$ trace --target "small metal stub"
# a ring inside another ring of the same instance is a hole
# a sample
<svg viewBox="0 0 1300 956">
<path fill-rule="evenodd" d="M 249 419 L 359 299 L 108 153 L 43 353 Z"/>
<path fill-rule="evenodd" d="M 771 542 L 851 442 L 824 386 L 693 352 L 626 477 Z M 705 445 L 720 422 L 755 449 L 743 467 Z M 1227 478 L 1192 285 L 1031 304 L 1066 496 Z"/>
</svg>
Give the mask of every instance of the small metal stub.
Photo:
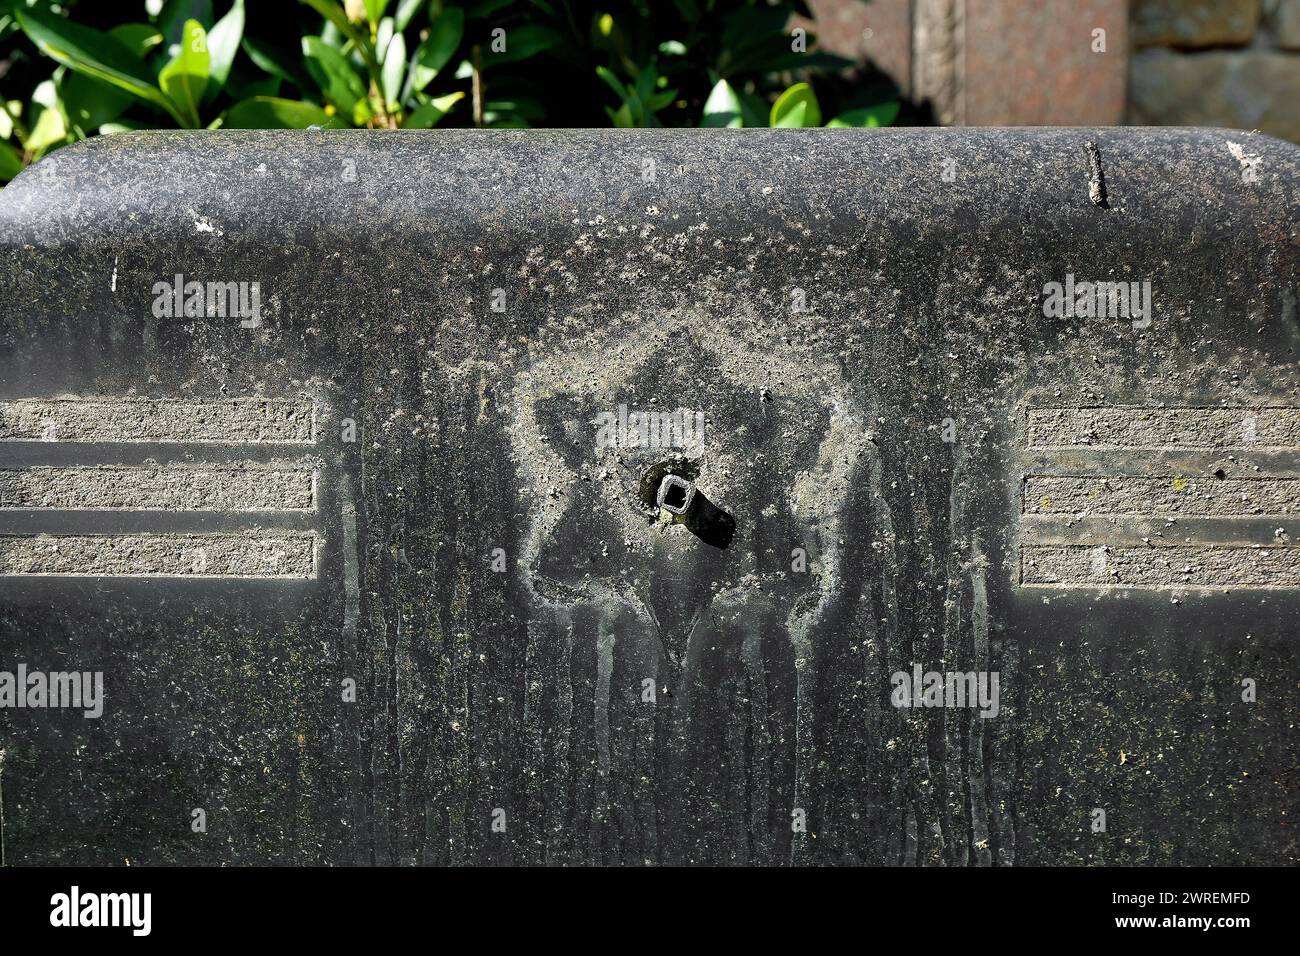
<svg viewBox="0 0 1300 956">
<path fill-rule="evenodd" d="M 670 474 L 663 477 L 657 492 L 656 501 L 658 507 L 674 515 L 683 515 L 691 508 L 696 490 L 694 483 L 675 475 Z"/>
</svg>

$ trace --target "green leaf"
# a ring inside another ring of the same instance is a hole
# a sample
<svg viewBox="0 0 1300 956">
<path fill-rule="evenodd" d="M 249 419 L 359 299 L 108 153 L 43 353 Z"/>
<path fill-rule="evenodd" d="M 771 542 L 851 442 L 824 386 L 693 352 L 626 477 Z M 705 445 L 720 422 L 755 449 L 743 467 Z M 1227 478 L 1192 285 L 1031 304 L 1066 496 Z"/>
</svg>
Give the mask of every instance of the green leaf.
<svg viewBox="0 0 1300 956">
<path fill-rule="evenodd" d="M 308 36 L 301 40 L 308 70 L 328 101 L 344 114 L 351 115 L 357 104 L 366 94 L 366 84 L 343 55 L 318 37 Z"/>
<path fill-rule="evenodd" d="M 468 11 L 468 16 L 472 18 L 485 18 L 496 12 L 500 9 L 509 5 L 513 0 L 478 0 Z"/>
<path fill-rule="evenodd" d="M 245 37 L 242 44 L 243 50 L 260 70 L 297 86 L 302 90 L 311 90 L 312 79 L 300 68 L 298 59 L 289 57 L 276 48 L 262 41 L 252 37 Z"/>
<path fill-rule="evenodd" d="M 608 68 L 598 65 L 595 69 L 600 79 L 618 96 L 620 100 L 626 100 L 629 96 L 629 92 L 622 82 Z"/>
<path fill-rule="evenodd" d="M 258 96 L 269 97 L 280 97 L 283 82 L 278 76 L 255 74 L 245 82 L 231 82 L 227 84 L 226 91 L 234 102 Z"/>
<path fill-rule="evenodd" d="M 372 76 L 377 76 L 380 69 L 368 36 L 362 34 L 349 20 L 343 8 L 334 0 L 300 0 L 300 2 L 310 7 L 322 16 L 344 37 L 352 42 L 360 54 Z"/>
<path fill-rule="evenodd" d="M 742 90 L 738 92 L 742 107 L 743 126 L 749 128 L 766 128 L 769 122 L 770 108 L 763 98 L 755 93 Z"/>
<path fill-rule="evenodd" d="M 463 35 L 464 23 L 464 11 L 458 8 L 447 8 L 433 24 L 428 36 L 416 51 L 415 62 L 411 75 L 410 89 L 415 92 L 423 91 L 449 61 L 459 46 Z"/>
<path fill-rule="evenodd" d="M 62 109 L 56 104 L 42 109 L 34 125 L 24 143 L 26 150 L 34 154 L 39 154 L 49 147 L 64 140 L 69 136 Z"/>
<path fill-rule="evenodd" d="M 112 36 L 120 41 L 137 57 L 142 59 L 152 50 L 160 45 L 163 41 L 163 37 L 160 31 L 150 24 L 136 23 L 128 23 L 114 27 L 109 31 Z"/>
<path fill-rule="evenodd" d="M 215 98 L 225 86 L 235 58 L 239 50 L 246 22 L 244 0 L 235 0 L 231 10 L 215 24 L 208 34 L 208 47 L 210 58 L 209 82 L 205 94 L 205 100 L 209 101 Z"/>
<path fill-rule="evenodd" d="M 364 0 L 365 9 L 372 28 L 377 27 L 388 5 L 389 0 Z"/>
<path fill-rule="evenodd" d="M 464 98 L 464 93 L 458 91 L 432 100 L 428 103 L 416 109 L 406 120 L 403 124 L 403 128 L 412 129 L 427 129 L 436 124 L 459 101 Z"/>
<path fill-rule="evenodd" d="M 868 108 L 850 110 L 841 114 L 827 124 L 827 128 L 875 128 L 889 126 L 896 119 L 900 109 L 900 104 L 894 100 Z"/>
<path fill-rule="evenodd" d="M 44 107 L 56 107 L 58 103 L 58 94 L 56 81 L 52 78 L 38 84 L 30 98 L 32 103 Z M 34 123 L 35 117 L 39 111 L 33 111 L 32 117 Z"/>
<path fill-rule="evenodd" d="M 668 107 L 677 97 L 678 91 L 675 87 L 670 89 L 662 90 L 650 96 L 645 100 L 645 104 L 648 109 L 653 112 Z"/>
<path fill-rule="evenodd" d="M 658 77 L 653 62 L 641 70 L 636 77 L 634 87 L 637 99 L 644 103 L 650 98 L 656 88 Z"/>
<path fill-rule="evenodd" d="M 636 124 L 631 112 L 629 104 L 625 102 L 617 111 L 606 108 L 606 112 L 616 128 L 634 128 Z"/>
<path fill-rule="evenodd" d="M 21 156 L 14 148 L 7 143 L 0 141 L 0 180 L 8 180 L 14 178 L 24 168 Z"/>
<path fill-rule="evenodd" d="M 197 20 L 187 20 L 184 25 L 179 49 L 175 57 L 159 73 L 159 86 L 189 121 L 187 125 L 195 129 L 200 125 L 199 106 L 208 84 L 210 69 L 210 56 L 207 44 L 207 33 Z"/>
<path fill-rule="evenodd" d="M 743 124 L 741 101 L 736 92 L 725 79 L 720 79 L 714 86 L 704 105 L 702 128 L 740 128 Z"/>
<path fill-rule="evenodd" d="M 389 43 L 383 66 L 381 89 L 386 103 L 390 110 L 395 109 L 398 104 L 406 66 L 406 48 L 403 34 L 395 33 Z"/>
<path fill-rule="evenodd" d="M 772 106 L 769 121 L 772 128 L 807 128 L 821 126 L 821 114 L 819 105 L 811 86 L 806 83 L 798 83 L 788 88 Z"/>
<path fill-rule="evenodd" d="M 169 98 L 156 87 L 148 67 L 119 40 L 114 37 L 52 15 L 38 8 L 16 9 L 18 21 L 31 41 L 46 55 L 69 68 L 112 84 L 167 112 L 179 123 L 184 124 L 185 119 Z"/>
<path fill-rule="evenodd" d="M 397 31 L 403 31 L 413 18 L 415 14 L 428 0 L 400 0 L 395 16 L 395 26 Z"/>
<path fill-rule="evenodd" d="M 135 131 L 149 128 L 147 125 L 140 122 L 125 120 L 107 123 L 99 127 L 98 131 L 100 135 L 111 135 L 124 132 Z"/>
<path fill-rule="evenodd" d="M 256 129 L 288 128 L 301 129 L 312 126 L 331 127 L 341 127 L 346 125 L 336 116 L 330 116 L 320 107 L 310 103 L 271 97 L 255 97 L 240 102 L 227 110 L 223 116 L 223 126 L 229 128 Z"/>
<path fill-rule="evenodd" d="M 69 122 L 79 137 L 85 138 L 93 134 L 99 127 L 118 118 L 133 101 L 128 94 L 116 87 L 73 71 L 67 71 L 58 84 L 59 95 L 63 102 Z"/>
<path fill-rule="evenodd" d="M 545 121 L 546 110 L 538 100 L 527 98 L 486 101 L 484 105 L 484 124 L 489 127 L 529 128 L 536 123 Z"/>
<path fill-rule="evenodd" d="M 381 63 L 385 62 L 388 46 L 395 32 L 395 21 L 390 17 L 385 17 L 380 22 L 375 43 L 376 54 Z"/>
<path fill-rule="evenodd" d="M 525 25 L 507 29 L 504 36 L 505 49 L 499 52 L 493 51 L 490 44 L 484 51 L 484 67 L 530 58 L 560 43 L 562 38 L 558 33 L 546 27 L 535 25 Z"/>
</svg>

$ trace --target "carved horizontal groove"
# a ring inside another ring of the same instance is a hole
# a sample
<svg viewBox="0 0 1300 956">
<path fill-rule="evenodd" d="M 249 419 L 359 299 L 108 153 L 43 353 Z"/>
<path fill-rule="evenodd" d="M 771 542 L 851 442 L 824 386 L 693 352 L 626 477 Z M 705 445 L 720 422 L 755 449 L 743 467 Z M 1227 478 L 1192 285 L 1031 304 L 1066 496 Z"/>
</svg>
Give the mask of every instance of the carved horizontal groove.
<svg viewBox="0 0 1300 956">
<path fill-rule="evenodd" d="M 1072 546 L 1023 546 L 1021 550 L 1021 584 L 1031 586 L 1149 588 L 1155 589 L 1204 588 L 1294 589 L 1300 586 L 1300 548 L 1183 545 L 1158 547 Z"/>
<path fill-rule="evenodd" d="M 1164 408 L 1134 407 L 1077 407 L 1073 408 L 1033 408 L 1028 411 L 1026 440 L 1029 447 L 1112 447 L 1161 449 L 1200 448 L 1300 447 L 1300 408 L 1285 407 L 1263 408 Z"/>
<path fill-rule="evenodd" d="M 1242 517 L 1166 517 L 1122 515 L 1058 515 L 1026 514 L 1020 518 L 1020 542 L 1025 545 L 1094 546 L 1105 545 L 1138 547 L 1199 545 L 1212 546 L 1273 546 L 1288 542 L 1292 536 L 1300 540 L 1300 522 L 1293 528 L 1288 519 L 1276 516 Z"/>
<path fill-rule="evenodd" d="M 161 534 L 0 536 L 0 575 L 23 575 L 195 578 L 315 579 L 317 535 L 310 533 L 250 532 L 222 534 Z"/>
<path fill-rule="evenodd" d="M 87 398 L 31 399 L 0 402 L 0 441 L 24 441 L 134 443 L 307 444 L 314 440 L 314 404 L 308 399 L 238 399 L 207 401 L 132 398 Z"/>
</svg>

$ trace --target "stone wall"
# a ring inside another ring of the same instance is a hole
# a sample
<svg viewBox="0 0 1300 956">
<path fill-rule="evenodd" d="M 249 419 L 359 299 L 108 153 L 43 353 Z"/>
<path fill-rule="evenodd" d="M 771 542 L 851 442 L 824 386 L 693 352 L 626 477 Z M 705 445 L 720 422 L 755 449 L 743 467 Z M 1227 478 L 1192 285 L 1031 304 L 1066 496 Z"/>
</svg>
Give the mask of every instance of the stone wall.
<svg viewBox="0 0 1300 956">
<path fill-rule="evenodd" d="M 1134 50 L 1130 64 L 1128 122 L 1143 125 L 1206 125 L 1251 129 L 1300 142 L 1300 0 L 1132 0 L 1130 15 Z"/>
<path fill-rule="evenodd" d="M 905 98 L 932 106 L 934 118 L 945 125 L 1202 125 L 1254 129 L 1300 143 L 1300 0 L 989 0 L 810 0 L 820 46 L 845 55 L 868 59 L 894 80 Z M 1104 44 L 1097 44 L 1097 30 L 1104 32 Z"/>
</svg>

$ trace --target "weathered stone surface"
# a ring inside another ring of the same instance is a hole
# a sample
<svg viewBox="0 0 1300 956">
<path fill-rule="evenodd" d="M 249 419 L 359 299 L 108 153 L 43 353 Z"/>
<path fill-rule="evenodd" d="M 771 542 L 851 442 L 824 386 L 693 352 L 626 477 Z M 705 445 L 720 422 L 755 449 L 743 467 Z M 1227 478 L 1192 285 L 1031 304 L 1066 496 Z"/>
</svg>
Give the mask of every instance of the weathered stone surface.
<svg viewBox="0 0 1300 956">
<path fill-rule="evenodd" d="M 1297 790 L 1300 581 L 1286 479 L 1298 477 L 1300 149 L 1266 137 L 1216 130 L 967 130 L 787 131 L 235 132 L 107 136 L 58 152 L 0 192 L 0 402 L 8 403 L 0 471 L 102 466 L 184 469 L 312 459 L 316 477 L 310 512 L 252 513 L 223 493 L 216 512 L 0 510 L 0 669 L 103 670 L 103 718 L 31 709 L 1 712 L 7 861 L 31 863 L 1300 863 Z M 1194 478 L 1176 516 L 1025 512 L 1027 477 Z M 894 706 L 892 679 L 915 668 L 999 674 L 999 714 Z M 157 313 L 154 286 L 179 273 L 196 282 L 260 283 L 261 319 Z M 1048 317 L 1046 289 L 1067 279 L 1076 292 L 1096 281 L 1151 282 L 1148 316 Z M 1282 515 L 1240 515 L 1221 497 L 1247 480 L 1267 480 L 1257 501 Z M 1104 206 L 1090 201 L 1094 159 L 1104 175 Z M 1092 807 L 1108 810 L 1107 832 L 1090 831 Z M 1259 681 L 1258 702 L 1242 702 L 1242 677 Z M 207 808 L 207 834 L 189 829 L 194 807 Z M 1239 152 L 1262 172 L 1248 182 Z"/>
<path fill-rule="evenodd" d="M 1300 59 L 1286 54 L 1261 51 L 1213 52 L 1185 55 L 1163 50 L 1145 50 L 1133 56 L 1130 81 L 1131 121 L 1138 124 L 1161 125 L 1200 125 L 1252 129 L 1300 143 Z"/>
<path fill-rule="evenodd" d="M 1073 513 L 1126 516 L 1139 515 L 1176 516 L 1192 514 L 1198 516 L 1228 516 L 1262 515 L 1282 517 L 1300 514 L 1300 481 L 1295 478 L 1218 478 L 1211 474 L 1192 478 L 1170 474 L 1156 477 L 1136 476 L 1110 477 L 1042 475 L 1027 475 L 1024 496 L 1026 513 L 1049 514 Z"/>
<path fill-rule="evenodd" d="M 1281 0 L 1274 15 L 1274 22 L 1278 43 L 1282 48 L 1290 50 L 1300 50 L 1300 0 Z"/>
<path fill-rule="evenodd" d="M 154 465 L 132 467 L 116 466 L 31 467 L 26 469 L 0 470 L 0 509 L 219 511 L 310 511 L 314 506 L 314 473 L 309 465 L 290 463 L 273 467 L 251 462 L 217 467 L 186 464 L 165 468 Z"/>
<path fill-rule="evenodd" d="M 1198 47 L 1248 44 L 1254 36 L 1260 21 L 1261 8 L 1259 0 L 1133 0 L 1132 9 L 1133 42 L 1138 46 L 1165 46 Z"/>
</svg>

